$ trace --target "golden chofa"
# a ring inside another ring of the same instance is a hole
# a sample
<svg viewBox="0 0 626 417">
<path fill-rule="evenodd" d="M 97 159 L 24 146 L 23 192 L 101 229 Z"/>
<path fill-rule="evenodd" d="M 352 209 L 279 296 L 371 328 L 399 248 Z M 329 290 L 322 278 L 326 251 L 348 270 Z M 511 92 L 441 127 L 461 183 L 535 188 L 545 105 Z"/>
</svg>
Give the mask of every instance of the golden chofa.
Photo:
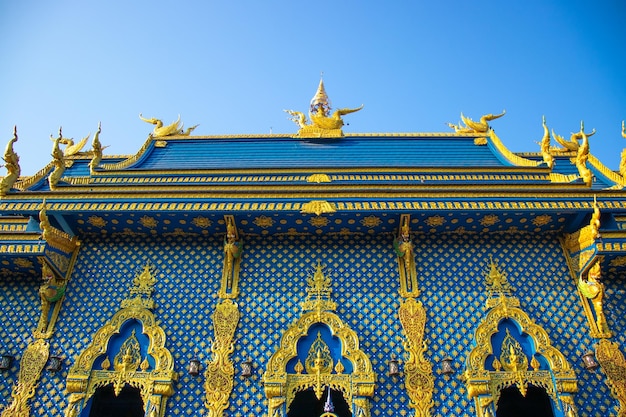
<svg viewBox="0 0 626 417">
<path fill-rule="evenodd" d="M 284 111 L 293 116 L 292 120 L 300 127 L 297 136 L 303 138 L 335 138 L 343 136 L 342 126 L 344 122 L 341 116 L 361 110 L 363 105 L 357 108 L 346 108 L 337 110 L 331 114 L 331 105 L 322 80 L 321 79 L 318 88 L 310 104 L 309 116 L 310 120 L 309 122 L 303 112 L 288 110 Z"/>
</svg>

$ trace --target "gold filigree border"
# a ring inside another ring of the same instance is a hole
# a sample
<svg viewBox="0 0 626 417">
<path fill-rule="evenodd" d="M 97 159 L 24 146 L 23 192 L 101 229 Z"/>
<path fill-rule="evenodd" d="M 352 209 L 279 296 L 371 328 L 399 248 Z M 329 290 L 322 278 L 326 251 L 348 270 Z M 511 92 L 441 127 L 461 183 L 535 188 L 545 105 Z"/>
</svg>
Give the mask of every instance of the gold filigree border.
<svg viewBox="0 0 626 417">
<path fill-rule="evenodd" d="M 67 378 L 67 392 L 72 394 L 69 399 L 67 413 L 78 412 L 81 407 L 93 394 L 97 388 L 119 380 L 132 386 L 140 388 L 144 404 L 149 412 L 154 408 L 157 412 L 156 416 L 163 416 L 167 398 L 174 393 L 173 385 L 178 376 L 174 371 L 173 356 L 165 346 L 165 334 L 162 328 L 156 324 L 155 317 L 151 311 L 145 308 L 132 306 L 127 308 L 122 308 L 103 326 L 97 331 L 91 343 L 77 358 L 74 365 L 70 368 Z M 154 360 L 153 372 L 127 372 L 122 374 L 118 371 L 93 370 L 94 361 L 101 355 L 106 354 L 109 339 L 120 332 L 121 326 L 129 320 L 137 320 L 143 324 L 143 333 L 147 335 L 150 341 L 147 352 Z"/>
<path fill-rule="evenodd" d="M 276 408 L 284 404 L 288 407 L 297 391 L 309 387 L 311 382 L 299 375 L 287 374 L 286 368 L 288 361 L 297 356 L 297 343 L 301 337 L 306 336 L 309 328 L 314 324 L 323 323 L 329 327 L 333 335 L 340 339 L 342 348 L 341 355 L 349 360 L 353 366 L 353 372 L 349 375 L 351 395 L 347 395 L 356 403 L 357 397 L 370 397 L 374 395 L 374 385 L 376 377 L 368 356 L 359 349 L 358 335 L 351 329 L 335 314 L 331 312 L 318 310 L 305 313 L 293 324 L 286 330 L 281 339 L 280 347 L 270 358 L 263 378 L 269 409 L 268 415 L 274 415 Z M 327 374 L 325 384 L 344 391 L 347 384 L 345 380 L 347 375 L 339 374 Z"/>
<path fill-rule="evenodd" d="M 560 396 L 568 396 L 577 391 L 577 378 L 563 354 L 553 346 L 546 331 L 538 325 L 520 308 L 518 299 L 500 294 L 495 306 L 490 309 L 475 331 L 475 347 L 471 350 L 466 359 L 466 368 L 463 377 L 467 386 L 468 396 L 476 400 L 478 412 L 485 414 L 485 407 L 479 406 L 486 395 L 490 404 L 496 405 L 500 390 L 508 386 L 532 384 L 546 388 L 547 393 L 551 396 L 558 408 Z M 491 339 L 498 331 L 498 325 L 504 319 L 511 319 L 519 325 L 520 331 L 530 336 L 534 343 L 535 351 L 543 356 L 548 363 L 550 371 L 542 370 L 522 370 L 514 372 L 504 371 L 491 371 L 486 368 L 486 362 L 489 356 L 493 354 Z"/>
</svg>

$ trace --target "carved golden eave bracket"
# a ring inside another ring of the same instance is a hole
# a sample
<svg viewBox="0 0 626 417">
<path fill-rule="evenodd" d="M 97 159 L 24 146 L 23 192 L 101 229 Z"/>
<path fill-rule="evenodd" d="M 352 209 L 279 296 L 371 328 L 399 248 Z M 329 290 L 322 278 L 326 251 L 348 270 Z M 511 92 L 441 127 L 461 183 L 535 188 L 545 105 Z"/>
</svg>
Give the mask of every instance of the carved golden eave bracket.
<svg viewBox="0 0 626 417">
<path fill-rule="evenodd" d="M 80 244 L 76 236 L 73 237 L 68 234 L 57 229 L 51 225 L 47 212 L 47 207 L 44 199 L 39 213 L 40 227 L 42 231 L 42 239 L 48 244 L 53 247 L 61 250 L 67 253 L 73 252 Z"/>
</svg>

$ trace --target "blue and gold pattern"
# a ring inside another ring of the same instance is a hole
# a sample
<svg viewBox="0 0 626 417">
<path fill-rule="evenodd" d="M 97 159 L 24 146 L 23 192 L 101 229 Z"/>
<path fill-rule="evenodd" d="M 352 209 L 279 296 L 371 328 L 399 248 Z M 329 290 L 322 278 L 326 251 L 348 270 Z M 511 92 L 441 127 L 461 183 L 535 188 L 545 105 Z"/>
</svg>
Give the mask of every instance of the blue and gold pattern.
<svg viewBox="0 0 626 417">
<path fill-rule="evenodd" d="M 299 303 L 304 300 L 304 280 L 311 268 L 310 259 L 319 259 L 333 275 L 333 291 L 340 315 L 357 333 L 363 350 L 371 359 L 377 377 L 371 412 L 372 416 L 411 415 L 403 383 L 386 376 L 386 364 L 392 354 L 402 358 L 402 330 L 396 315 L 398 309 L 396 259 L 391 245 L 393 236 L 365 236 L 340 237 L 286 236 L 268 240 L 262 237 L 246 238 L 246 257 L 242 260 L 240 290 L 241 320 L 236 335 L 237 342 L 232 357 L 236 371 L 228 415 L 238 416 L 261 415 L 267 410 L 260 376 L 272 352 L 277 348 L 281 334 L 297 316 Z M 429 342 L 425 355 L 431 363 L 438 364 L 450 354 L 458 375 L 448 377 L 440 373 L 436 365 L 432 415 L 460 416 L 473 415 L 475 411 L 459 379 L 462 360 L 469 351 L 474 332 L 482 316 L 486 298 L 482 280 L 490 255 L 505 270 L 528 314 L 549 333 L 553 344 L 567 357 L 579 379 L 579 392 L 574 399 L 581 415 L 601 417 L 614 412 L 616 406 L 602 375 L 583 370 L 579 357 L 595 343 L 588 335 L 573 280 L 569 280 L 561 249 L 555 238 L 524 235 L 508 235 L 498 239 L 481 235 L 418 235 L 414 242 L 424 306 L 428 315 L 425 337 Z M 181 376 L 169 401 L 166 416 L 182 416 L 203 408 L 203 380 L 186 374 L 185 366 L 196 354 L 203 363 L 208 360 L 208 340 L 213 337 L 210 320 L 221 278 L 222 240 L 210 238 L 199 241 L 190 237 L 142 238 L 129 236 L 107 237 L 96 236 L 84 241 L 50 351 L 60 353 L 68 363 L 59 374 L 43 373 L 32 408 L 53 415 L 62 415 L 67 367 L 88 344 L 90 335 L 114 313 L 134 274 L 136 266 L 151 260 L 162 277 L 155 286 L 156 313 L 167 337 L 167 345 L 174 357 L 175 369 Z M 26 333 L 35 325 L 37 313 L 37 280 L 33 279 L 30 293 L 26 284 L 3 288 L 3 307 L 16 317 L 33 317 Z M 609 280 L 607 284 L 608 322 L 616 328 L 624 328 L 623 294 L 619 282 Z M 247 380 L 239 376 L 240 365 L 249 357 L 253 359 L 253 376 Z M 3 400 L 7 401 L 15 373 L 3 374 Z M 19 353 L 25 344 L 12 342 L 6 349 Z"/>
</svg>

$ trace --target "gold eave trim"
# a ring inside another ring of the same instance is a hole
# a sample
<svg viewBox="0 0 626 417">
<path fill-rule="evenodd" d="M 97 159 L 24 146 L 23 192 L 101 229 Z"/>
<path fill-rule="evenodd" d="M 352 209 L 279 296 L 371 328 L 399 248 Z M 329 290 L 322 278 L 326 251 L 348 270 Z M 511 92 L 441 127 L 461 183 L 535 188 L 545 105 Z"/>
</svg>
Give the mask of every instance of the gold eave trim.
<svg viewBox="0 0 626 417">
<path fill-rule="evenodd" d="M 152 202 L 128 202 L 124 203 L 86 202 L 82 202 L 65 202 L 59 203 L 47 202 L 48 211 L 69 212 L 86 212 L 95 211 L 101 213 L 109 212 L 113 213 L 145 211 L 150 212 L 159 211 L 163 212 L 172 211 L 198 212 L 217 211 L 294 211 L 299 212 L 307 201 L 299 202 Z M 586 211 L 592 209 L 593 203 L 565 201 L 559 202 L 533 201 L 484 202 L 466 201 L 371 201 L 353 202 L 337 201 L 332 201 L 338 212 L 345 211 L 355 211 L 374 210 L 378 211 L 391 210 L 443 210 L 452 211 L 485 210 L 513 211 L 524 210 L 581 210 Z M 40 202 L 31 202 L 7 203 L 0 203 L 0 210 L 38 211 L 40 207 Z M 599 206 L 605 209 L 626 209 L 626 201 L 607 202 L 603 201 Z"/>
<path fill-rule="evenodd" d="M 515 175 L 545 175 L 547 180 L 550 170 L 546 167 L 491 166 L 483 167 L 477 166 L 465 167 L 461 166 L 441 167 L 362 167 L 318 167 L 296 168 L 282 168 L 278 167 L 268 168 L 217 169 L 140 170 L 131 171 L 119 170 L 96 171 L 94 177 L 104 176 L 108 177 L 119 176 L 161 176 L 165 173 L 172 175 L 255 175 L 263 174 L 268 175 L 300 174 L 305 175 L 316 173 L 325 173 L 329 175 L 338 174 L 387 174 L 392 175 L 405 174 L 429 174 L 433 173 L 448 174 L 488 174 Z"/>
<path fill-rule="evenodd" d="M 43 246 L 46 243 L 40 239 L 42 233 L 31 233 L 27 234 L 19 233 L 0 233 L 0 244 L 3 244 L 3 241 L 8 241 L 12 242 L 19 241 L 30 241 L 41 242 Z"/>
<path fill-rule="evenodd" d="M 129 189 L 125 194 L 113 189 L 111 193 L 104 193 L 99 190 L 91 192 L 87 195 L 81 190 L 74 192 L 33 192 L 26 195 L 17 195 L 13 198 L 5 198 L 0 201 L 2 203 L 48 199 L 79 200 L 115 200 L 148 199 L 153 201 L 158 199 L 181 200 L 212 199 L 237 199 L 266 201 L 272 199 L 283 199 L 287 200 L 304 199 L 308 200 L 317 199 L 327 200 L 348 199 L 375 199 L 379 200 L 392 199 L 398 200 L 413 199 L 444 199 L 467 200 L 485 198 L 489 199 L 500 198 L 507 200 L 512 199 L 535 200 L 540 198 L 547 199 L 564 199 L 568 200 L 574 198 L 588 199 L 595 194 L 600 194 L 591 191 L 575 193 L 575 190 L 585 187 L 576 187 L 572 190 L 546 191 L 540 193 L 531 187 L 524 189 L 503 190 L 502 187 L 492 189 L 484 187 L 458 191 L 460 187 L 450 187 L 446 189 L 428 188 L 395 187 L 391 191 L 389 187 L 382 190 L 376 190 L 369 187 L 358 190 L 346 190 L 346 187 L 324 188 L 295 188 L 290 192 L 285 192 L 285 187 L 263 187 L 252 189 L 226 189 L 217 192 L 214 187 L 188 188 L 174 190 L 170 187 L 148 190 L 139 188 Z M 624 201 L 624 194 L 602 194 L 602 199 L 613 198 Z"/>
</svg>

